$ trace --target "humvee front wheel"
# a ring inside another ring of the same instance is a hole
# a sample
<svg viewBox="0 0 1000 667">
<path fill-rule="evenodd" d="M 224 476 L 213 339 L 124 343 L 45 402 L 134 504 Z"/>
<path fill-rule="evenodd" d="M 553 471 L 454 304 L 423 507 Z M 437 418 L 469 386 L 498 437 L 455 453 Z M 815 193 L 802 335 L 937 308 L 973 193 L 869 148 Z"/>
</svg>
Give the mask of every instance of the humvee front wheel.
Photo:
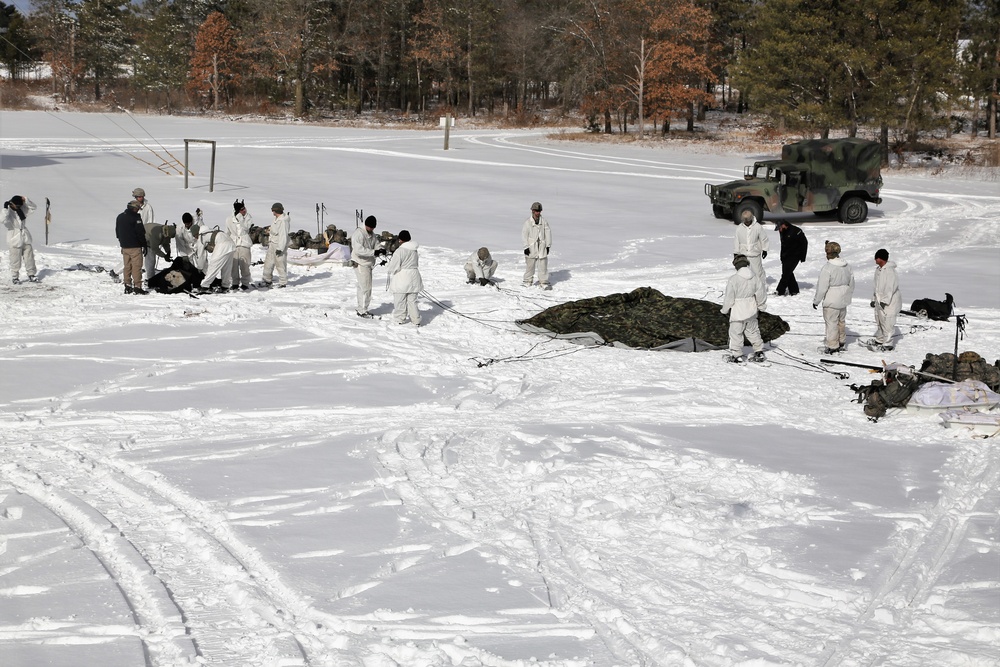
<svg viewBox="0 0 1000 667">
<path fill-rule="evenodd" d="M 840 221 L 845 224 L 857 224 L 865 221 L 868 215 L 868 205 L 862 198 L 855 196 L 847 198 L 841 202 L 838 213 Z"/>
<path fill-rule="evenodd" d="M 742 202 L 736 207 L 733 216 L 734 223 L 740 223 L 742 215 L 744 211 L 750 211 L 754 216 L 758 222 L 762 222 L 763 214 L 763 209 L 760 203 L 751 199 Z"/>
<path fill-rule="evenodd" d="M 722 206 L 717 204 L 712 207 L 714 217 L 718 219 L 724 219 L 728 217 L 726 213 L 726 209 Z"/>
</svg>

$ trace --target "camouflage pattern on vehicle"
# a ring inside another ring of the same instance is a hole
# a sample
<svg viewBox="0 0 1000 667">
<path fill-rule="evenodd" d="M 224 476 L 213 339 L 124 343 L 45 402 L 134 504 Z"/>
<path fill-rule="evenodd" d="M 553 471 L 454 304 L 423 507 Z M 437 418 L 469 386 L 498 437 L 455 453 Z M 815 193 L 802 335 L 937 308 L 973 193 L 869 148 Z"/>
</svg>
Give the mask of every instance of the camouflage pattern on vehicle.
<svg viewBox="0 0 1000 667">
<path fill-rule="evenodd" d="M 542 330 L 561 336 L 582 333 L 596 333 L 605 343 L 634 348 L 653 349 L 667 347 L 678 347 L 671 344 L 686 340 L 702 342 L 695 349 L 725 349 L 728 345 L 729 317 L 720 312 L 721 304 L 698 299 L 671 297 L 649 287 L 640 287 L 628 293 L 620 293 L 574 301 L 551 307 L 526 320 L 516 322 L 529 330 Z M 789 330 L 789 325 L 778 316 L 762 312 L 758 316 L 762 338 L 766 341 L 774 340 Z"/>
<path fill-rule="evenodd" d="M 705 184 L 705 193 L 711 200 L 715 218 L 728 218 L 738 222 L 744 210 L 749 210 L 761 221 L 765 211 L 773 213 L 806 212 L 822 213 L 835 211 L 842 223 L 861 223 L 868 217 L 868 203 L 881 204 L 880 189 L 883 182 L 880 174 L 881 148 L 877 142 L 859 139 L 837 139 L 833 140 L 805 140 L 783 146 L 781 160 L 763 160 L 745 168 L 743 179 L 719 185 Z"/>
</svg>

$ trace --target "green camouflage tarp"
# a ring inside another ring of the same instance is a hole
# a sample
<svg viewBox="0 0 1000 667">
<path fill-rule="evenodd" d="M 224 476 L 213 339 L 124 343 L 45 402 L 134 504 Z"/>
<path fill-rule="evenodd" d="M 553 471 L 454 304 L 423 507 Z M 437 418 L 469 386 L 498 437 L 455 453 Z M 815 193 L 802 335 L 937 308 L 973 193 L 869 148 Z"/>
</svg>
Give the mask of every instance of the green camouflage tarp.
<svg viewBox="0 0 1000 667">
<path fill-rule="evenodd" d="M 698 299 L 670 297 L 650 287 L 641 287 L 630 292 L 579 300 L 551 307 L 528 319 L 516 322 L 524 330 L 592 344 L 610 344 L 621 347 L 649 349 L 667 349 L 698 351 L 728 348 L 729 317 L 720 313 L 721 304 Z M 760 331 L 764 341 L 774 340 L 789 330 L 788 324 L 777 316 L 762 312 L 759 316 Z"/>
</svg>

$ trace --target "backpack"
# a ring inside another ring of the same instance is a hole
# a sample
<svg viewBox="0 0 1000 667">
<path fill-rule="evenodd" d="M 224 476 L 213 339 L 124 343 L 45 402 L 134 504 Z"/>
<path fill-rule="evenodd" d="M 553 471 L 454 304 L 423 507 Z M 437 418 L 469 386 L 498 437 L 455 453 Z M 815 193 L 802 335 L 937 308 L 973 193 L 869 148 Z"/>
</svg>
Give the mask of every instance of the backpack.
<svg viewBox="0 0 1000 667">
<path fill-rule="evenodd" d="M 946 293 L 946 298 L 943 302 L 931 299 L 918 299 L 913 302 L 911 306 L 910 312 L 916 315 L 938 321 L 944 321 L 948 320 L 953 311 L 954 300 L 951 294 Z"/>
<path fill-rule="evenodd" d="M 884 380 L 875 380 L 869 385 L 861 386 L 851 385 L 858 394 L 857 402 L 864 403 L 864 412 L 872 422 L 876 422 L 887 413 L 887 409 L 905 406 L 913 392 L 918 388 L 920 381 L 910 368 L 899 364 L 889 364 L 884 373 Z"/>
</svg>

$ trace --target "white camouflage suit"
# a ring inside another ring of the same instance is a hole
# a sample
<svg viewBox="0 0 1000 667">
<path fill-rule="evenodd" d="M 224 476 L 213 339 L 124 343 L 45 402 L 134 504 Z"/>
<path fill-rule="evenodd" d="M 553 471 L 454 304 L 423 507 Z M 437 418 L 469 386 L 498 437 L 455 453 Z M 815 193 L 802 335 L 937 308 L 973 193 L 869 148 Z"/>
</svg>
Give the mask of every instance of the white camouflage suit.
<svg viewBox="0 0 1000 667">
<path fill-rule="evenodd" d="M 838 256 L 829 259 L 821 270 L 813 302 L 814 307 L 822 303 L 825 326 L 825 342 L 828 349 L 834 350 L 846 344 L 846 314 L 848 305 L 852 302 L 855 285 L 853 273 L 849 264 Z"/>
<path fill-rule="evenodd" d="M 902 305 L 901 292 L 898 285 L 898 279 L 895 261 L 886 261 L 884 265 L 877 267 L 875 271 L 874 296 L 872 302 L 874 306 L 877 329 L 875 339 L 879 345 L 890 345 L 893 337 L 896 320 Z"/>
<path fill-rule="evenodd" d="M 370 305 L 372 288 L 372 274 L 374 263 L 374 253 L 377 242 L 374 233 L 368 231 L 366 227 L 360 226 L 351 234 L 351 259 L 355 264 L 355 271 L 357 279 L 357 312 L 362 315 L 367 313 Z"/>
<path fill-rule="evenodd" d="M 393 313 L 394 321 L 399 324 L 404 324 L 408 315 L 413 324 L 419 326 L 421 321 L 416 302 L 417 293 L 423 289 L 422 280 L 419 270 L 418 251 L 419 245 L 411 240 L 400 244 L 392 256 L 387 267 L 387 273 L 389 277 L 388 289 L 393 293 L 394 308 Z"/>
<path fill-rule="evenodd" d="M 734 255 L 744 255 L 749 261 L 751 270 L 761 281 L 766 286 L 766 275 L 763 268 L 763 254 L 769 250 L 769 240 L 766 232 L 759 222 L 753 217 L 753 222 L 749 225 L 741 223 L 737 225 L 734 237 L 733 251 Z"/>
<path fill-rule="evenodd" d="M 471 256 L 464 266 L 468 282 L 483 280 L 490 280 L 493 276 L 499 264 L 491 257 L 489 251 L 485 248 L 481 248 Z"/>
<path fill-rule="evenodd" d="M 744 335 L 750 342 L 755 352 L 760 352 L 764 349 L 759 327 L 758 312 L 766 308 L 766 290 L 761 280 L 746 266 L 742 266 L 728 280 L 725 290 L 723 304 L 720 312 L 730 315 L 729 335 L 729 349 L 734 356 L 743 356 Z"/>
<path fill-rule="evenodd" d="M 235 251 L 235 245 L 227 233 L 221 230 L 204 231 L 199 237 L 199 243 L 204 246 L 207 252 L 209 243 L 214 244 L 214 248 L 209 253 L 208 265 L 205 271 L 205 277 L 201 284 L 202 289 L 208 289 L 218 276 L 221 280 L 222 289 L 229 289 L 232 285 L 232 271 L 231 266 L 233 255 Z"/>
<path fill-rule="evenodd" d="M 203 272 L 207 266 L 207 258 L 205 255 L 204 250 L 197 241 L 197 237 L 200 228 L 198 224 L 194 224 L 188 229 L 183 223 L 177 227 L 175 241 L 176 251 L 177 257 L 188 257 L 189 261 L 199 270 Z"/>
<path fill-rule="evenodd" d="M 7 239 L 9 251 L 10 268 L 12 279 L 18 279 L 22 261 L 29 279 L 34 278 L 37 268 L 35 262 L 32 243 L 32 237 L 26 225 L 26 219 L 22 221 L 17 211 L 8 207 L 4 211 L 3 223 L 7 231 Z M 28 198 L 24 198 L 24 202 L 21 206 L 21 210 L 25 214 L 25 218 L 38 207 Z"/>
<path fill-rule="evenodd" d="M 232 264 L 232 281 L 234 286 L 239 285 L 248 289 L 251 283 L 250 269 L 252 241 L 250 235 L 250 228 L 253 223 L 252 217 L 248 212 L 235 214 L 229 217 L 226 222 L 226 230 L 236 246 Z"/>
<path fill-rule="evenodd" d="M 532 215 L 522 224 L 522 243 L 527 252 L 525 257 L 526 267 L 523 278 L 523 284 L 530 287 L 533 283 L 535 274 L 537 272 L 539 284 L 543 287 L 549 286 L 548 256 L 552 241 L 551 229 L 545 218 L 539 215 L 537 222 Z"/>
<path fill-rule="evenodd" d="M 273 273 L 277 271 L 280 286 L 286 286 L 288 281 L 287 272 L 287 250 L 289 243 L 290 217 L 288 213 L 283 212 L 276 215 L 274 221 L 270 226 L 268 247 L 263 268 L 263 280 L 266 285 L 273 282 Z"/>
<path fill-rule="evenodd" d="M 150 237 L 155 221 L 154 211 L 148 202 L 143 196 L 143 203 L 139 210 L 141 220 L 146 231 L 147 239 L 147 248 L 144 257 L 144 281 L 148 283 L 148 280 L 155 274 L 158 246 L 154 247 Z"/>
</svg>

